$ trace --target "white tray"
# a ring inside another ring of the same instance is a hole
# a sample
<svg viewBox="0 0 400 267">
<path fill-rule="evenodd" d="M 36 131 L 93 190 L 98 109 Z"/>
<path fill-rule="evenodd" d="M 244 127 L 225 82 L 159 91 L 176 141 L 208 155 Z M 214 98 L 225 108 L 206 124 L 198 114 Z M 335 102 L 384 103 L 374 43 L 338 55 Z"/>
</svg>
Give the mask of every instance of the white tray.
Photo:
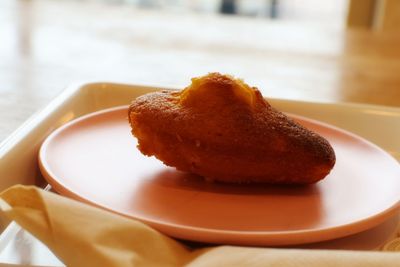
<svg viewBox="0 0 400 267">
<path fill-rule="evenodd" d="M 63 124 L 82 115 L 109 107 L 128 104 L 137 96 L 148 92 L 167 88 L 136 85 L 128 85 L 109 83 L 82 83 L 71 85 L 45 108 L 33 116 L 10 136 L 0 144 L 0 190 L 4 189 L 15 184 L 35 184 L 41 186 L 45 185 L 44 181 L 38 170 L 37 157 L 39 146 L 48 134 Z M 351 104 L 315 103 L 273 99 L 269 99 L 271 104 L 282 111 L 305 116 L 332 124 L 355 133 L 375 143 L 393 155 L 396 159 L 400 161 L 400 108 L 392 108 L 379 106 Z M 10 266 L 7 264 L 21 264 L 37 266 L 63 266 L 45 247 L 13 224 L 6 229 L 0 237 L 0 263 L 8 263 L 0 266 Z M 395 237 L 400 216 L 396 216 L 381 225 L 368 231 L 350 237 L 323 243 L 307 245 L 306 247 L 345 249 L 358 249 L 362 250 L 377 249 L 384 243 Z M 3 218 L 0 231 L 5 229 L 7 223 Z M 28 254 L 24 250 L 29 249 Z"/>
</svg>

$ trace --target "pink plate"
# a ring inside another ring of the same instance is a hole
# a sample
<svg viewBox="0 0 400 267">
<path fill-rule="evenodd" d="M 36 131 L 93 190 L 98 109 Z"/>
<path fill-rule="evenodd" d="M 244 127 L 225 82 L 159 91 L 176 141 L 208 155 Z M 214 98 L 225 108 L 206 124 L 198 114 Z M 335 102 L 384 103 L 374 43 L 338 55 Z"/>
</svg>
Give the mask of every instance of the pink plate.
<svg viewBox="0 0 400 267">
<path fill-rule="evenodd" d="M 363 231 L 377 225 L 395 213 L 399 207 L 400 185 L 400 168 L 398 162 L 380 148 L 357 136 L 331 126 L 301 117 L 293 116 L 298 122 L 328 138 L 336 153 L 337 162 L 330 175 L 315 185 L 298 187 L 256 186 L 230 185 L 206 182 L 202 179 L 191 174 L 180 172 L 166 166 L 153 157 L 143 156 L 136 147 L 136 140 L 131 134 L 127 116 L 127 107 L 117 107 L 84 116 L 63 126 L 51 134 L 42 145 L 39 156 L 40 166 L 43 175 L 56 191 L 63 195 L 86 202 L 141 221 L 170 236 L 189 240 L 214 243 L 248 245 L 290 245 L 315 242 L 337 238 Z"/>
</svg>

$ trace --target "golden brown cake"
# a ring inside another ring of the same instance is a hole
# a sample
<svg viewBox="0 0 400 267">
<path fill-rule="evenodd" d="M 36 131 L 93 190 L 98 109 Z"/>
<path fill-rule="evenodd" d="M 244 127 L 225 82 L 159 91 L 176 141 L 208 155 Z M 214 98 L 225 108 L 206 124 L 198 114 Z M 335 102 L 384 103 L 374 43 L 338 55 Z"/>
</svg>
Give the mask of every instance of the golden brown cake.
<svg viewBox="0 0 400 267">
<path fill-rule="evenodd" d="M 255 87 L 250 87 L 241 80 L 217 73 L 211 73 L 205 76 L 192 79 L 192 84 L 180 92 L 166 90 L 141 96 L 134 100 L 129 109 L 129 121 L 132 127 L 132 133 L 138 138 L 138 147 L 143 154 L 156 157 L 167 165 L 175 167 L 179 170 L 195 173 L 209 180 L 232 183 L 310 184 L 321 180 L 328 174 L 335 164 L 335 154 L 328 141 L 319 135 L 305 128 L 272 107 Z"/>
</svg>

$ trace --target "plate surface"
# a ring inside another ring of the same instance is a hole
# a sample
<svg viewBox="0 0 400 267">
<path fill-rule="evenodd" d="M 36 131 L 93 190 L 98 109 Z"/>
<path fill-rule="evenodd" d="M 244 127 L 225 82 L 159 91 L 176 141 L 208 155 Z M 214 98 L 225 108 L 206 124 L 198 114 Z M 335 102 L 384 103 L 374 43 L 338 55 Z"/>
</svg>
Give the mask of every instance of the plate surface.
<svg viewBox="0 0 400 267">
<path fill-rule="evenodd" d="M 334 148 L 337 159 L 334 169 L 324 180 L 312 186 L 294 187 L 260 186 L 239 186 L 204 182 L 201 178 L 167 167 L 153 157 L 145 157 L 136 149 L 136 139 L 131 135 L 127 117 L 127 107 L 119 107 L 87 115 L 65 125 L 51 134 L 42 145 L 39 155 L 40 168 L 45 178 L 59 193 L 142 221 L 164 233 L 173 237 L 204 242 L 247 245 L 288 245 L 308 243 L 332 239 L 363 231 L 377 225 L 395 213 L 399 207 L 400 183 L 400 168 L 398 163 L 383 150 L 359 137 L 331 126 L 301 117 L 293 116 L 297 121 L 327 138 Z"/>
</svg>

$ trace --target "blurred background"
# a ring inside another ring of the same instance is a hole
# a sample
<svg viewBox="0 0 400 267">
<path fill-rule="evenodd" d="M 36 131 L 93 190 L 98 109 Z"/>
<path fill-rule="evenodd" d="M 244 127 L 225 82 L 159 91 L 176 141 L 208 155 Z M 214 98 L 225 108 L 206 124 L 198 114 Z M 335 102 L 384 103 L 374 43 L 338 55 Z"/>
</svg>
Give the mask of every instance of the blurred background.
<svg viewBox="0 0 400 267">
<path fill-rule="evenodd" d="M 313 0 L 90 0 L 93 1 L 100 1 L 112 4 L 129 5 L 141 8 L 156 9 L 160 9 L 165 11 L 178 12 L 186 12 L 224 14 L 253 17 L 268 18 L 273 19 L 299 21 L 303 22 L 324 23 L 340 26 L 345 24 L 347 14 L 348 0 L 327 0 L 323 1 Z"/>
<path fill-rule="evenodd" d="M 398 29 L 400 19 L 399 14 L 400 10 L 398 0 L 327 0 L 323 1 L 313 0 L 74 0 L 80 2 L 100 2 L 115 5 L 128 5 L 145 9 L 156 9 L 170 12 L 183 13 L 191 12 L 196 13 L 224 14 L 242 16 L 267 18 L 271 19 L 313 23 L 326 24 L 339 27 L 346 26 L 366 27 L 376 29 L 386 29 L 394 30 Z"/>
<path fill-rule="evenodd" d="M 0 140 L 9 134 L 29 116 L 48 103 L 72 82 L 107 81 L 122 83 L 156 85 L 163 87 L 183 88 L 190 82 L 190 78 L 214 71 L 231 74 L 244 79 L 248 83 L 259 88 L 266 97 L 322 102 L 348 102 L 400 106 L 400 0 L 162 0 L 1 0 L 0 8 Z"/>
</svg>

